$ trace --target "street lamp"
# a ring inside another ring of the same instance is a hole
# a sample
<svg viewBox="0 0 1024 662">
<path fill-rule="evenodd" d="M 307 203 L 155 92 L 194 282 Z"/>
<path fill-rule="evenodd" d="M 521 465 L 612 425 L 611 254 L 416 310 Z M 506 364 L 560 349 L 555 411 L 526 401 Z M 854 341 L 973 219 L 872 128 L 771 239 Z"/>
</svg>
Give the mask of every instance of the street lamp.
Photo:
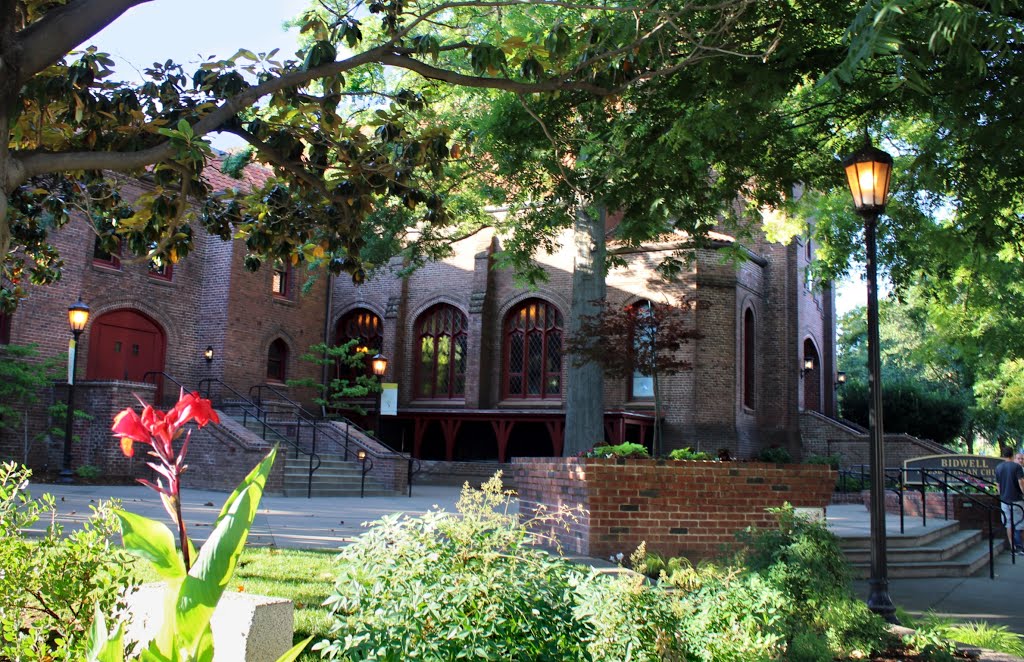
<svg viewBox="0 0 1024 662">
<path fill-rule="evenodd" d="M 809 372 L 813 371 L 815 368 L 815 362 L 813 358 L 808 357 L 804 360 L 802 368 L 800 372 L 800 377 L 802 378 Z"/>
<path fill-rule="evenodd" d="M 868 368 L 870 389 L 869 412 L 870 452 L 870 535 L 871 543 L 870 594 L 867 602 L 869 609 L 891 622 L 896 623 L 894 606 L 888 592 L 886 549 L 885 500 L 885 472 L 877 289 L 876 240 L 877 221 L 887 202 L 893 160 L 890 155 L 870 145 L 870 139 L 866 134 L 865 145 L 842 161 L 857 213 L 863 217 L 865 230 L 867 282 Z"/>
<path fill-rule="evenodd" d="M 208 345 L 203 354 L 205 361 L 209 364 L 213 363 L 214 355 L 214 349 L 212 345 Z"/>
<path fill-rule="evenodd" d="M 68 392 L 62 467 L 59 476 L 59 483 L 73 483 L 73 473 L 71 469 L 72 457 L 72 447 L 75 383 L 78 356 L 77 347 L 78 340 L 89 320 L 90 308 L 80 299 L 68 308 L 68 319 L 73 338 L 69 346 L 69 355 L 70 369 L 68 373 Z"/>
<path fill-rule="evenodd" d="M 381 386 L 380 381 L 386 373 L 388 363 L 388 359 L 384 355 L 377 353 L 371 360 L 371 368 L 374 375 L 378 377 L 379 386 Z M 378 439 L 382 439 L 382 435 L 380 427 L 381 423 L 381 413 L 383 397 L 383 389 L 381 388 L 378 395 L 375 428 L 375 434 Z"/>
</svg>

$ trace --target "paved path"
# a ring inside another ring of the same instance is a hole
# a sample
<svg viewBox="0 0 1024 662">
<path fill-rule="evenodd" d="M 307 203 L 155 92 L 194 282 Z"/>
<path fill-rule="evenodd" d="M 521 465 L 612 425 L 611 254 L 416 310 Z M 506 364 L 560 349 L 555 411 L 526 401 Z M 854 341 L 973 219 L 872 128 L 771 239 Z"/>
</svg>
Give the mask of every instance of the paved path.
<svg viewBox="0 0 1024 662">
<path fill-rule="evenodd" d="M 250 544 L 298 548 L 338 549 L 366 530 L 362 524 L 393 512 L 420 514 L 436 506 L 454 512 L 459 493 L 459 487 L 425 486 L 413 487 L 413 497 L 313 498 L 264 497 L 250 536 Z M 930 610 L 958 621 L 981 620 L 1005 625 L 1012 631 L 1024 635 L 1024 557 L 1018 557 L 1014 566 L 1007 552 L 996 558 L 996 580 L 989 579 L 987 571 L 973 577 L 944 579 L 895 579 L 890 581 L 890 594 L 894 602 L 915 616 Z M 166 522 L 167 517 L 155 493 L 141 486 L 76 486 L 33 484 L 30 489 L 35 494 L 50 492 L 55 495 L 61 521 L 72 527 L 81 523 L 97 500 L 116 497 L 131 511 Z M 185 516 L 192 538 L 198 542 L 205 540 L 227 494 L 223 492 L 187 489 L 183 500 Z M 828 525 L 838 535 L 866 535 L 869 527 L 868 510 L 862 506 L 829 506 Z M 894 536 L 899 530 L 898 517 L 889 517 L 886 529 Z M 865 599 L 868 593 L 867 581 L 857 581 L 854 588 Z M 604 560 L 592 559 L 590 563 L 599 566 L 609 565 Z M 907 519 L 908 530 L 920 524 Z"/>
<path fill-rule="evenodd" d="M 365 530 L 362 524 L 395 512 L 404 512 L 414 515 L 426 512 L 435 506 L 454 512 L 460 488 L 444 486 L 413 486 L 413 497 L 379 496 L 362 498 L 340 497 L 301 498 L 264 496 L 250 533 L 249 544 L 293 548 L 336 549 L 346 544 Z M 142 486 L 84 486 L 48 484 L 31 484 L 30 491 L 34 494 L 49 492 L 55 496 L 59 518 L 66 526 L 75 527 L 91 515 L 90 507 L 103 499 L 118 498 L 127 510 L 170 524 L 157 493 Z M 227 496 L 226 492 L 184 489 L 182 508 L 191 538 L 198 543 L 206 539 Z"/>
</svg>

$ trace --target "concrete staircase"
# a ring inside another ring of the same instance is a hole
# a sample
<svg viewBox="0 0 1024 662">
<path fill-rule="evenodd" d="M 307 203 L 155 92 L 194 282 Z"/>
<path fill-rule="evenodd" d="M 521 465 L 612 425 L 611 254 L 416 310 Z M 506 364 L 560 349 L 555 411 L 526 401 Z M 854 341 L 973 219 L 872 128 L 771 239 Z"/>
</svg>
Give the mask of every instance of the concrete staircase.
<svg viewBox="0 0 1024 662">
<path fill-rule="evenodd" d="M 966 577 L 987 570 L 989 562 L 989 549 L 987 532 L 973 529 L 961 530 L 959 522 L 941 520 L 925 528 L 918 526 L 907 526 L 905 534 L 887 532 L 887 559 L 888 577 L 893 578 Z M 865 578 L 869 576 L 870 564 L 870 537 L 866 535 L 840 535 L 841 547 L 854 569 L 855 577 Z M 994 555 L 1000 554 L 1006 546 L 1006 538 L 1000 535 L 994 542 Z"/>
<path fill-rule="evenodd" d="M 357 461 L 345 461 L 340 455 L 320 455 L 321 465 L 313 474 L 311 496 L 318 497 L 360 497 L 362 465 Z M 307 497 L 309 457 L 301 454 L 296 458 L 293 452 L 285 457 L 284 495 L 291 497 Z M 395 492 L 384 487 L 369 473 L 365 478 L 365 496 L 394 496 Z"/>
</svg>

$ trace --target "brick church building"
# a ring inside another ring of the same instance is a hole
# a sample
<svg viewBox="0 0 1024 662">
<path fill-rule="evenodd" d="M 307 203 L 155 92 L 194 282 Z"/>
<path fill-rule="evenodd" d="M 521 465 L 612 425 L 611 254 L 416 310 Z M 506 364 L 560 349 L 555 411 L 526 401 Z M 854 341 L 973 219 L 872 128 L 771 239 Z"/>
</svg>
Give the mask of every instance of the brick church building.
<svg viewBox="0 0 1024 662">
<path fill-rule="evenodd" d="M 397 261 L 362 285 L 281 264 L 268 264 L 255 273 L 244 270 L 245 245 L 195 232 L 195 250 L 178 263 L 162 269 L 130 257 L 101 252 L 85 222 L 74 221 L 54 238 L 66 265 L 60 283 L 32 289 L 15 314 L 0 319 L 0 343 L 37 344 L 43 357 L 68 351 L 67 307 L 80 298 L 91 308 L 90 321 L 79 343 L 79 406 L 96 417 L 75 430 L 87 443 L 76 447 L 76 464 L 96 457 L 87 444 L 108 444 L 111 413 L 132 403 L 129 394 L 148 382 L 146 393 L 173 399 L 179 384 L 193 390 L 205 379 L 242 398 L 256 384 L 268 384 L 308 405 L 312 394 L 285 386 L 290 378 L 322 378 L 320 367 L 301 358 L 311 344 L 357 339 L 390 359 L 385 381 L 398 384 L 398 415 L 383 417 L 381 436 L 393 448 L 427 460 L 507 460 L 514 456 L 560 455 L 563 447 L 568 360 L 563 355 L 572 288 L 572 246 L 566 233 L 557 252 L 535 256 L 550 278 L 534 290 L 517 287 L 512 273 L 492 268 L 503 238 L 487 230 L 454 244 L 452 256 L 400 277 Z M 702 338 L 684 346 L 693 370 L 660 377 L 666 450 L 685 446 L 747 459 L 769 445 L 787 448 L 795 458 L 802 456 L 801 416 L 808 411 L 831 417 L 835 410 L 835 298 L 830 284 L 813 286 L 805 273 L 814 251 L 809 241 L 799 239 L 786 246 L 762 240 L 750 244 L 743 263 L 723 260 L 719 250 L 733 241 L 720 233 L 708 248 L 698 249 L 681 278 L 669 284 L 654 272 L 662 256 L 680 249 L 682 237 L 618 252 L 625 266 L 613 268 L 607 278 L 608 300 L 626 306 L 696 297 L 704 305 L 690 314 Z M 654 408 L 650 378 L 637 374 L 633 379 L 605 380 L 606 440 L 651 443 Z M 59 467 L 62 438 L 32 444 L 27 461 L 37 469 Z M 0 459 L 23 459 L 20 431 L 0 431 Z M 211 166 L 207 171 L 215 187 L 238 185 Z M 133 180 L 125 182 L 124 195 L 142 194 L 148 184 Z M 41 409 L 32 416 L 33 429 L 48 429 Z M 43 400 L 61 398 L 64 386 L 57 384 Z M 373 428 L 373 412 L 361 421 Z"/>
</svg>

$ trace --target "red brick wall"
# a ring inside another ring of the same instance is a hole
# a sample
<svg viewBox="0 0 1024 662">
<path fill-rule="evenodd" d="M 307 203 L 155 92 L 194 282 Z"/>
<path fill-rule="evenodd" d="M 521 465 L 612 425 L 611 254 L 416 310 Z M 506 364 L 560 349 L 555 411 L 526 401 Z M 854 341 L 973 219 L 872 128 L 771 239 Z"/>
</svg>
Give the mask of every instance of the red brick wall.
<svg viewBox="0 0 1024 662">
<path fill-rule="evenodd" d="M 80 381 L 75 386 L 75 408 L 90 413 L 93 418 L 89 421 L 76 421 L 73 430 L 79 441 L 72 443 L 72 470 L 84 465 L 92 465 L 100 470 L 102 478 L 123 481 L 139 478 L 153 478 L 153 473 L 146 465 L 148 458 L 142 448 L 137 446 L 135 456 L 128 458 L 122 453 L 119 442 L 110 432 L 114 416 L 127 407 L 139 408 L 136 395 L 147 402 L 151 401 L 155 390 L 154 385 L 134 382 L 98 382 Z M 64 435 L 59 435 L 49 443 L 47 465 L 51 473 L 61 469 L 64 443 Z M 67 384 L 56 385 L 56 396 L 59 401 L 66 401 Z M 63 430 L 64 424 L 60 420 L 58 427 Z"/>
<path fill-rule="evenodd" d="M 735 533 L 749 526 L 768 525 L 773 519 L 764 509 L 788 502 L 797 507 L 822 508 L 830 501 L 836 474 L 825 465 L 782 465 L 754 463 L 691 462 L 570 458 L 562 460 L 535 458 L 515 458 L 511 472 L 518 489 L 521 516 L 527 521 L 536 516 L 543 505 L 552 513 L 560 508 L 586 511 L 566 529 L 556 526 L 546 528 L 569 552 L 601 557 L 622 553 L 627 556 L 642 542 L 646 542 L 648 550 L 671 556 L 685 556 L 693 560 L 716 557 L 735 545 Z"/>
</svg>

